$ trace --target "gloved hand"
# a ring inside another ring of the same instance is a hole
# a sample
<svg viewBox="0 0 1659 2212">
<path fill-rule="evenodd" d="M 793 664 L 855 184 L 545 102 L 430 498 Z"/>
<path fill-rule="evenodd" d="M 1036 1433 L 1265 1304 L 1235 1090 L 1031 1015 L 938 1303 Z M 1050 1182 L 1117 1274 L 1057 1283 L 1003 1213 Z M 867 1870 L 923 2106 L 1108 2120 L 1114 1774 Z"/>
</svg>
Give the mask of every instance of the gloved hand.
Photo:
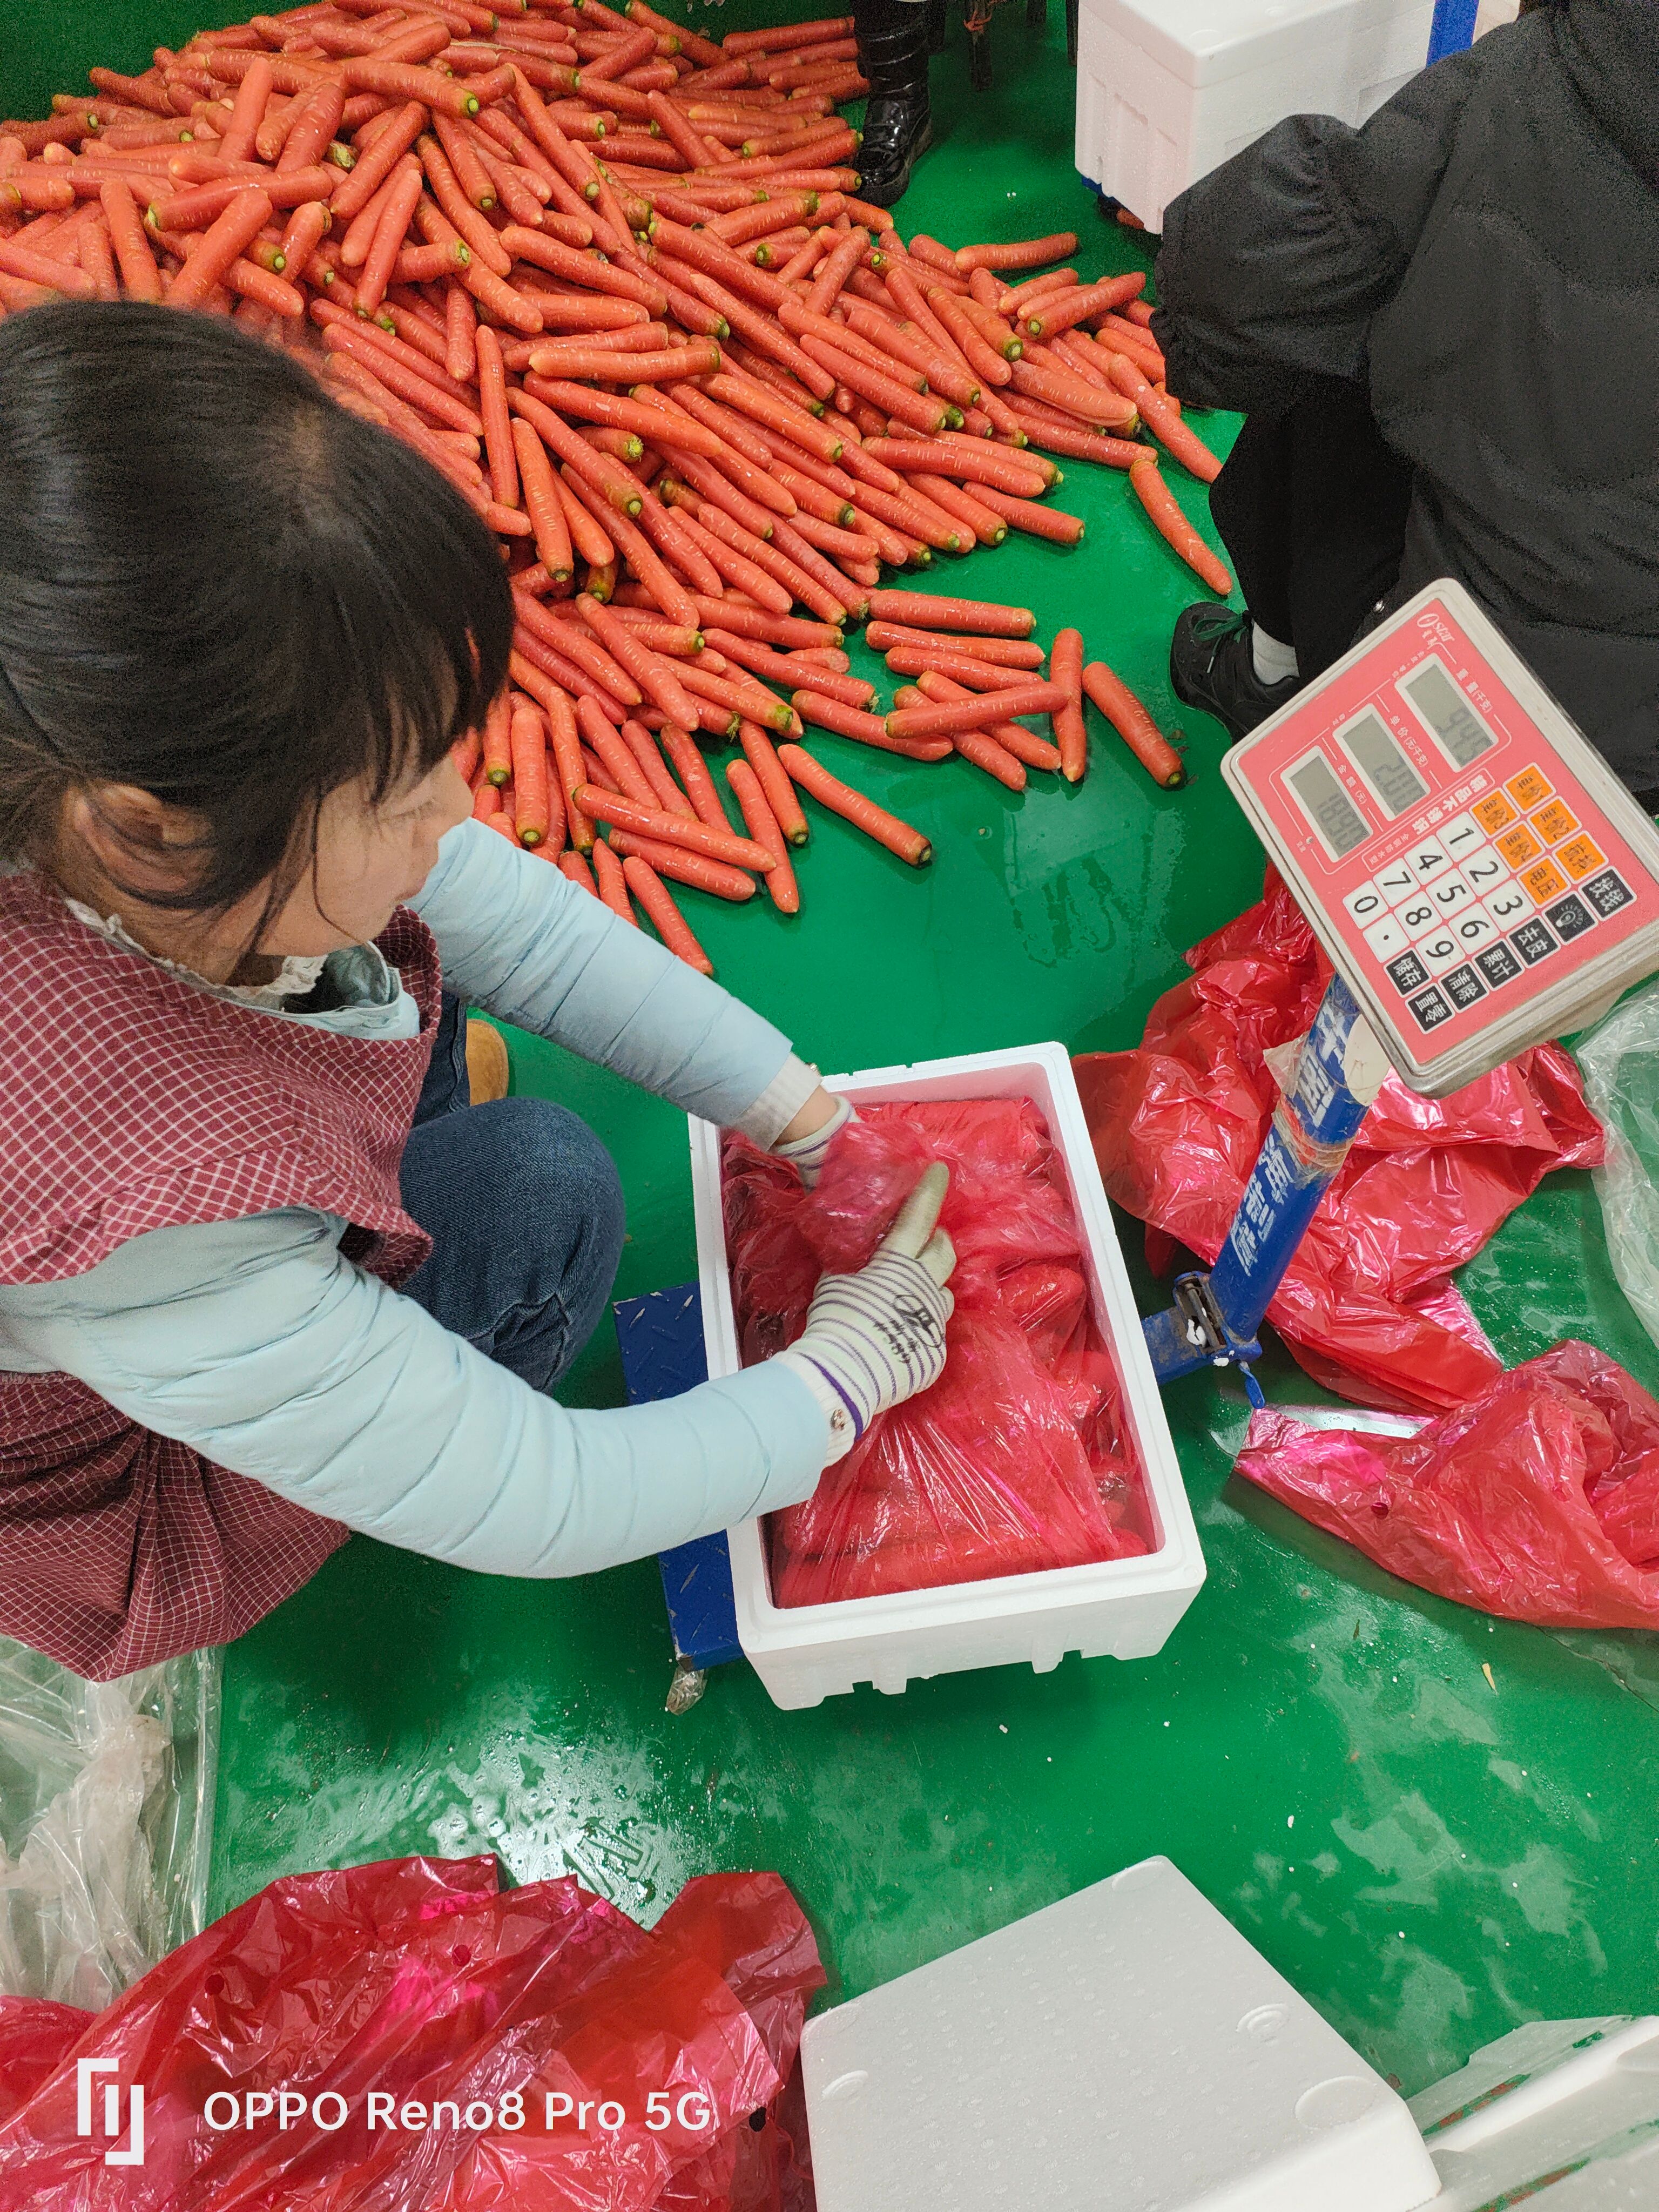
<svg viewBox="0 0 1659 2212">
<path fill-rule="evenodd" d="M 834 1112 L 823 1124 L 810 1134 L 790 1141 L 779 1140 L 771 1147 L 775 1156 L 794 1165 L 809 1191 L 816 1187 L 831 1141 L 848 1123 L 857 1118 L 855 1111 L 846 1097 L 836 1097 Z"/>
<path fill-rule="evenodd" d="M 946 1285 L 957 1261 L 949 1237 L 935 1225 L 948 1185 L 949 1169 L 936 1161 L 923 1174 L 871 1262 L 856 1274 L 823 1276 L 817 1285 L 802 1336 L 776 1358 L 801 1375 L 829 1415 L 834 1461 L 854 1446 L 875 1416 L 932 1385 L 944 1370 L 946 1325 L 955 1302 Z"/>
</svg>

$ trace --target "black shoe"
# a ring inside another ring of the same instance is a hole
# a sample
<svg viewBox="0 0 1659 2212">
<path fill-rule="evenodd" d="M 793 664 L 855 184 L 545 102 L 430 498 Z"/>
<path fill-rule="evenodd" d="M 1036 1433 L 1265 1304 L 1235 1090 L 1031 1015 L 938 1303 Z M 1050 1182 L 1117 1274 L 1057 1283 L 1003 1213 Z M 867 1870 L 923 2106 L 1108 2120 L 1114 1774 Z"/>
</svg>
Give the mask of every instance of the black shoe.
<svg viewBox="0 0 1659 2212">
<path fill-rule="evenodd" d="M 870 85 L 858 161 L 860 198 L 884 208 L 893 206 L 908 187 L 915 161 L 931 141 L 928 81 L 929 7 L 921 0 L 857 0 L 854 20 L 860 70 Z"/>
<path fill-rule="evenodd" d="M 1256 676 L 1252 656 L 1249 617 L 1211 601 L 1188 607 L 1179 618 L 1172 638 L 1170 665 L 1172 690 L 1183 702 L 1213 716 L 1228 730 L 1231 742 L 1237 742 L 1287 703 L 1301 688 L 1301 678 L 1293 676 L 1267 685 Z"/>
</svg>

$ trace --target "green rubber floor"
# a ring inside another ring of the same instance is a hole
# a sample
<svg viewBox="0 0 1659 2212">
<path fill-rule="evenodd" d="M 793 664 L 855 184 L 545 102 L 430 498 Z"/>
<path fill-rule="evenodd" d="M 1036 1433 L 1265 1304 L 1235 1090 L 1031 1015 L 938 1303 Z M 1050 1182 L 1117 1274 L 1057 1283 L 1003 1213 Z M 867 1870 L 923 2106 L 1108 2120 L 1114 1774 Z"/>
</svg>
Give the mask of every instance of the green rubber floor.
<svg viewBox="0 0 1659 2212">
<path fill-rule="evenodd" d="M 1136 1663 L 1069 1659 L 1048 1677 L 1006 1668 L 778 1712 L 745 1668 L 726 1668 L 686 1717 L 663 1711 L 672 1655 L 653 1561 L 564 1585 L 477 1578 L 358 1540 L 228 1656 L 213 1908 L 222 1911 L 282 1871 L 404 1853 L 494 1851 L 517 1881 L 569 1872 L 649 1923 L 690 1875 L 714 1868 L 777 1867 L 811 1914 L 838 2002 L 1153 1852 L 1167 1853 L 1366 2056 L 1413 2091 L 1525 2019 L 1654 2008 L 1659 1795 L 1659 1649 L 1638 1635 L 1558 1636 L 1487 1620 L 1396 1583 L 1229 1475 L 1246 1419 L 1238 1389 L 1201 1375 L 1172 1389 L 1166 1402 L 1209 1564 L 1209 1583 L 1159 1657 Z M 825 759 L 933 836 L 939 857 L 921 876 L 833 821 L 816 817 L 797 920 L 688 898 L 722 977 L 831 1069 L 1060 1038 L 1078 1050 L 1134 1044 L 1152 999 L 1182 975 L 1181 951 L 1256 895 L 1261 855 L 1216 774 L 1220 734 L 1200 717 L 1190 728 L 1191 787 L 1160 793 L 1095 720 L 1091 774 L 1076 792 L 1042 777 L 1015 799 L 962 763 L 915 769 L 826 738 Z M 1085 273 L 1135 265 L 1133 239 L 1103 222 L 1071 167 L 1072 88 L 1059 19 L 1034 33 L 1010 6 L 995 24 L 995 88 L 970 93 L 962 32 L 935 70 L 938 131 L 900 218 L 954 241 L 1076 228 Z M 1060 500 L 1089 522 L 1075 551 L 1021 540 L 946 567 L 952 588 L 1036 607 L 1045 640 L 1068 622 L 1171 720 L 1164 654 L 1174 617 L 1194 594 L 1115 475 L 1074 465 Z M 1510 1362 L 1580 1334 L 1659 1386 L 1659 1360 L 1612 1280 L 1589 1177 L 1558 1175 L 1462 1276 L 1477 1312 Z M 696 1272 L 684 1121 L 544 1042 L 510 1034 L 515 1087 L 572 1104 L 603 1133 L 622 1166 L 632 1218 L 619 1294 L 680 1282 Z M 74 16 L 23 0 L 18 41 L 50 17 L 33 58 L 11 48 L 10 95 L 40 99 L 91 58 L 137 67 L 146 40 L 205 11 L 129 6 Z M 573 1401 L 615 1403 L 621 1379 L 608 1329 L 580 1363 Z M 1301 1402 L 1318 1395 L 1280 1352 L 1264 1363 L 1270 1392 Z M 721 31 L 780 11 L 735 6 L 697 18 Z M 1145 1306 L 1160 1303 L 1126 1231 Z"/>
</svg>

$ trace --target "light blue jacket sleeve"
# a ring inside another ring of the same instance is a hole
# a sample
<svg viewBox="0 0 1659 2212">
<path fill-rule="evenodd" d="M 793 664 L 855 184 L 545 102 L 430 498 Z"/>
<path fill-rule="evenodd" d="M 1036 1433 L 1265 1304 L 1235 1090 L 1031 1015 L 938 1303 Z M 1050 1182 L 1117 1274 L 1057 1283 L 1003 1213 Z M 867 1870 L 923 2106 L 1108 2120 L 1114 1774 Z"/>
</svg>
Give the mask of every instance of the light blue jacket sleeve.
<svg viewBox="0 0 1659 2212">
<path fill-rule="evenodd" d="M 697 1115 L 726 1127 L 735 1126 L 782 1070 L 792 1048 L 782 1033 L 640 930 L 629 927 L 549 862 L 514 847 L 481 823 L 468 820 L 444 836 L 437 865 L 412 905 L 437 938 L 446 985 L 459 996 L 524 1029 L 544 1035 Z"/>
<path fill-rule="evenodd" d="M 580 1574 L 647 1554 L 810 1496 L 830 1454 L 829 1424 L 806 1385 L 783 1367 L 762 1364 L 657 1405 L 594 1412 L 565 1410 L 337 1253 L 341 1222 L 297 1208 L 214 1225 L 166 1229 L 133 1238 L 88 1273 L 56 1284 L 0 1288 L 0 1367 L 75 1374 L 129 1417 L 310 1509 L 392 1544 L 480 1571 L 533 1577 Z"/>
</svg>

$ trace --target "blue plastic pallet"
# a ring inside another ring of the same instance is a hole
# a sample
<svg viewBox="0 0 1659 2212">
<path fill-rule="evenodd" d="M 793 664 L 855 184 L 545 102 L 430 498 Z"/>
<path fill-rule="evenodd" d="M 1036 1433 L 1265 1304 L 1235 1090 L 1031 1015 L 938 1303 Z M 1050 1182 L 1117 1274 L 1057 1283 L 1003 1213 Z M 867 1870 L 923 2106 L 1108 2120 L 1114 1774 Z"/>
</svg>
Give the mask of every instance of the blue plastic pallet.
<svg viewBox="0 0 1659 2212">
<path fill-rule="evenodd" d="M 699 1288 L 692 1282 L 614 1303 L 615 1321 L 628 1400 L 631 1403 L 650 1402 L 681 1395 L 708 1379 Z M 721 1531 L 659 1553 L 658 1557 L 676 1656 L 699 1671 L 744 1656 L 738 1639 L 727 1539 Z"/>
</svg>

